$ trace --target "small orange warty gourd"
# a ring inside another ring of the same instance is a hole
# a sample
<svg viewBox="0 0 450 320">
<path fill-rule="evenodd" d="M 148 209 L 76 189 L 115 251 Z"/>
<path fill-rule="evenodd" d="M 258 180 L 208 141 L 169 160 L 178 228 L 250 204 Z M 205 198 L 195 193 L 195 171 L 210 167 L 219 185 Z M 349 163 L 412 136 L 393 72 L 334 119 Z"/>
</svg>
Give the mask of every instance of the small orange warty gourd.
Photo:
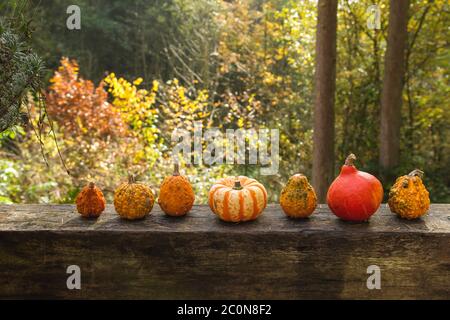
<svg viewBox="0 0 450 320">
<path fill-rule="evenodd" d="M 114 197 L 114 206 L 116 211 L 122 218 L 132 220 L 143 218 L 150 214 L 154 204 L 154 196 L 150 187 L 141 183 L 136 183 L 135 178 L 130 174 L 128 182 L 123 183 L 115 190 Z"/>
<path fill-rule="evenodd" d="M 287 216 L 294 218 L 305 218 L 312 214 L 317 205 L 317 199 L 316 194 L 313 188 L 309 183 L 307 177 L 301 174 L 296 174 L 290 177 L 286 185 L 282 190 L 280 196 L 280 205 Z"/>
<path fill-rule="evenodd" d="M 91 182 L 82 189 L 76 198 L 76 204 L 77 210 L 83 217 L 90 218 L 95 218 L 99 217 L 101 213 L 105 210 L 106 202 L 103 194 L 101 190 L 92 182 Z"/>
<path fill-rule="evenodd" d="M 396 213 L 399 217 L 411 220 L 418 218 L 425 214 L 429 210 L 430 202 L 429 193 L 422 182 L 423 172 L 417 169 L 406 175 L 397 178 L 389 193 L 388 205 L 393 213 Z"/>
<path fill-rule="evenodd" d="M 239 176 L 220 179 L 217 183 L 212 186 L 209 192 L 209 205 L 212 211 L 222 220 L 230 222 L 239 222 L 253 220 L 257 218 L 260 215 L 267 205 L 267 192 L 263 185 L 256 180 L 245 176 Z"/>
<path fill-rule="evenodd" d="M 193 189 L 187 177 L 180 175 L 178 164 L 175 164 L 174 172 L 172 176 L 166 177 L 160 187 L 158 202 L 162 210 L 169 216 L 180 216 L 184 215 L 190 211 L 193 205 L 195 198 Z"/>
</svg>

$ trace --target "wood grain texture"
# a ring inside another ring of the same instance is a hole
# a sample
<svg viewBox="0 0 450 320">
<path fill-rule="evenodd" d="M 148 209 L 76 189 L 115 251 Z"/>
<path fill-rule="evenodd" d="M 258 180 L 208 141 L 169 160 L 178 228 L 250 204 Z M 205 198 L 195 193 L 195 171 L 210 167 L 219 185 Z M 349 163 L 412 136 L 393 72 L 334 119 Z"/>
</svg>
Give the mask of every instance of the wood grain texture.
<svg viewBox="0 0 450 320">
<path fill-rule="evenodd" d="M 385 61 L 383 85 L 381 97 L 380 132 L 380 164 L 383 169 L 391 169 L 397 166 L 400 160 L 400 139 L 402 96 L 405 74 L 405 65 L 406 49 L 408 45 L 408 13 L 410 5 L 409 0 L 390 0 L 387 46 L 385 56 Z"/>
<path fill-rule="evenodd" d="M 110 205 L 98 220 L 87 220 L 79 216 L 72 205 L 1 205 L 0 210 L 0 298 L 98 298 L 129 299 L 133 298 L 180 299 L 324 299 L 351 298 L 401 299 L 418 298 L 429 299 L 450 298 L 450 205 L 433 205 L 427 215 L 416 221 L 399 220 L 384 204 L 368 223 L 357 224 L 343 222 L 330 213 L 326 206 L 321 205 L 308 220 L 293 220 L 286 217 L 277 205 L 270 205 L 256 221 L 238 224 L 222 222 L 215 217 L 207 206 L 197 206 L 185 217 L 177 218 L 165 216 L 157 205 L 147 219 L 139 221 L 121 221 Z M 73 264 L 80 266 L 82 274 L 82 290 L 68 290 L 66 286 L 66 267 Z M 374 264 L 381 268 L 381 290 L 367 290 L 367 267 Z"/>
<path fill-rule="evenodd" d="M 334 110 L 335 98 L 336 76 L 336 54 L 337 24 L 337 16 L 338 0 L 319 0 L 317 6 L 318 10 L 317 15 L 315 69 L 314 104 L 313 156 L 312 177 L 312 184 L 316 192 L 318 200 L 321 203 L 326 201 L 327 190 L 335 176 L 334 158 L 335 114 Z"/>
</svg>

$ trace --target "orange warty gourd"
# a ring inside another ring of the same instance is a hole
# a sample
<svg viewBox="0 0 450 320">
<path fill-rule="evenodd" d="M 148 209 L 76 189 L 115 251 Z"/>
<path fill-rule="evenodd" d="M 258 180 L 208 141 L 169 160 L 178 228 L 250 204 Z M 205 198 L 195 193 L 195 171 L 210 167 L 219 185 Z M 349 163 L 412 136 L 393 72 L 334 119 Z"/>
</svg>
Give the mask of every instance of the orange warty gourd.
<svg viewBox="0 0 450 320">
<path fill-rule="evenodd" d="M 136 183 L 134 177 L 130 174 L 128 182 L 122 184 L 115 190 L 114 199 L 114 206 L 116 211 L 122 218 L 132 220 L 143 218 L 150 214 L 154 204 L 154 196 L 151 188 L 144 184 Z"/>
<path fill-rule="evenodd" d="M 260 215 L 267 205 L 267 192 L 263 185 L 256 180 L 245 176 L 239 176 L 220 179 L 217 183 L 212 186 L 209 192 L 209 205 L 212 211 L 222 220 L 230 222 L 239 222 L 253 220 L 257 218 Z"/>
<path fill-rule="evenodd" d="M 327 203 L 333 213 L 341 219 L 351 221 L 366 221 L 374 214 L 379 207 L 383 198 L 383 189 L 379 180 L 371 174 L 357 170 L 353 164 L 356 159 L 355 154 L 350 154 L 347 158 L 338 177 L 334 180 L 329 189 L 327 195 Z"/>
<path fill-rule="evenodd" d="M 180 175 L 178 164 L 175 164 L 174 172 L 172 176 L 166 177 L 160 187 L 160 192 L 158 202 L 161 208 L 167 215 L 174 216 L 180 216 L 184 215 L 190 211 L 194 203 L 195 197 L 193 189 L 188 179 L 184 176 Z"/>
<path fill-rule="evenodd" d="M 76 203 L 77 211 L 84 217 L 91 218 L 95 218 L 99 217 L 101 213 L 105 210 L 106 202 L 103 194 L 101 190 L 92 182 L 91 182 L 82 189 L 76 198 Z"/>
<path fill-rule="evenodd" d="M 429 193 L 422 182 L 423 172 L 420 170 L 416 169 L 407 175 L 402 176 L 398 178 L 390 190 L 388 204 L 392 212 L 397 214 L 399 217 L 407 219 L 415 219 L 420 217 L 428 211 L 430 203 Z"/>
<path fill-rule="evenodd" d="M 280 196 L 280 205 L 287 216 L 295 218 L 305 218 L 312 214 L 317 205 L 317 199 L 316 194 L 313 188 L 309 183 L 307 177 L 301 174 L 294 174 L 288 181 L 286 185 L 282 190 Z"/>
</svg>

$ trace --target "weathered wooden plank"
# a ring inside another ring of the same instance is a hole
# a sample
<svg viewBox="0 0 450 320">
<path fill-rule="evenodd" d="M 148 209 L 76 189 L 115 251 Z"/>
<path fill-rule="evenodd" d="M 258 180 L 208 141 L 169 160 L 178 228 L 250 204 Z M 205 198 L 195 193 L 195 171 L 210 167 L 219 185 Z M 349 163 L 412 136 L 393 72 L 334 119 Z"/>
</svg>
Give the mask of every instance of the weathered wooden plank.
<svg viewBox="0 0 450 320">
<path fill-rule="evenodd" d="M 0 205 L 0 231 L 37 231 L 41 230 L 90 231 L 99 230 L 130 231 L 207 232 L 281 232 L 308 230 L 322 230 L 354 232 L 400 232 L 429 233 L 450 232 L 450 205 L 444 204 L 433 204 L 429 213 L 420 219 L 411 221 L 400 219 L 390 212 L 386 204 L 383 204 L 379 210 L 368 223 L 350 223 L 342 221 L 334 216 L 325 205 L 320 205 L 309 219 L 298 220 L 286 218 L 278 205 L 269 205 L 261 216 L 255 221 L 238 224 L 222 222 L 211 212 L 208 206 L 198 205 L 185 217 L 169 217 L 163 214 L 156 204 L 150 216 L 143 220 L 135 221 L 127 221 L 120 219 L 114 210 L 113 206 L 108 205 L 105 213 L 101 215 L 99 219 L 84 219 L 77 214 L 75 206 L 71 205 Z"/>
<path fill-rule="evenodd" d="M 206 206 L 195 206 L 191 214 L 183 218 L 166 217 L 156 206 L 151 216 L 144 220 L 131 222 L 119 219 L 110 205 L 98 220 L 87 220 L 79 217 L 72 205 L 21 205 L 17 206 L 0 206 L 0 297 L 43 298 L 230 298 L 283 298 L 287 299 L 330 298 L 450 298 L 450 205 L 433 205 L 428 215 L 417 221 L 400 220 L 384 205 L 368 223 L 352 224 L 336 219 L 323 204 L 309 220 L 294 220 L 286 218 L 277 205 L 270 205 L 257 221 L 239 224 L 232 224 L 219 221 Z M 72 264 L 80 266 L 82 273 L 82 290 L 67 290 L 66 285 L 66 267 Z M 381 290 L 367 290 L 367 267 L 374 264 L 381 268 Z"/>
</svg>

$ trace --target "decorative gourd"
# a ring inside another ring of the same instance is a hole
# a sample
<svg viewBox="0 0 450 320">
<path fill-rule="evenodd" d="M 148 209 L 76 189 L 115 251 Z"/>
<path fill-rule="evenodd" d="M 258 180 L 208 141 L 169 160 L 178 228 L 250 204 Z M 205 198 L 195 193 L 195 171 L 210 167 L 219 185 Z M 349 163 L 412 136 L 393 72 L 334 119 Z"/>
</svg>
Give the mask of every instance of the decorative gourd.
<svg viewBox="0 0 450 320">
<path fill-rule="evenodd" d="M 106 202 L 103 194 L 101 190 L 92 182 L 91 182 L 82 189 L 76 198 L 76 203 L 77 211 L 84 217 L 91 218 L 95 218 L 99 217 L 101 213 L 105 210 Z"/>
<path fill-rule="evenodd" d="M 338 177 L 334 180 L 329 189 L 327 195 L 327 203 L 333 213 L 341 219 L 351 221 L 366 221 L 374 214 L 379 207 L 383 198 L 383 189 L 379 180 L 371 174 L 358 170 L 353 164 L 356 159 L 355 154 L 350 154 L 347 158 Z"/>
<path fill-rule="evenodd" d="M 420 217 L 426 213 L 430 205 L 429 193 L 422 182 L 423 172 L 420 170 L 416 169 L 407 175 L 397 178 L 389 193 L 389 197 L 388 204 L 392 212 L 395 213 L 402 218 L 409 219 L 415 219 Z"/>
<path fill-rule="evenodd" d="M 285 187 L 282 189 L 280 197 L 280 205 L 287 216 L 295 218 L 305 218 L 312 214 L 317 205 L 317 199 L 316 194 L 312 186 L 308 182 L 307 177 L 301 174 L 296 174 L 290 177 Z"/>
<path fill-rule="evenodd" d="M 237 222 L 253 220 L 259 216 L 265 208 L 267 204 L 267 192 L 263 185 L 256 180 L 245 176 L 239 176 L 220 179 L 217 183 L 212 186 L 209 192 L 209 205 L 212 211 L 222 220 L 232 222 Z"/>
<path fill-rule="evenodd" d="M 138 183 L 135 182 L 135 178 L 130 174 L 128 182 L 122 184 L 115 190 L 114 197 L 114 206 L 116 211 L 122 218 L 131 220 L 145 218 L 151 211 L 154 204 L 154 196 L 151 188 L 144 184 Z"/>
<path fill-rule="evenodd" d="M 174 216 L 180 216 L 184 215 L 191 210 L 195 199 L 194 191 L 188 179 L 184 176 L 180 175 L 178 163 L 174 167 L 174 172 L 172 176 L 166 177 L 160 187 L 160 192 L 158 202 L 161 208 L 167 215 Z"/>
</svg>

